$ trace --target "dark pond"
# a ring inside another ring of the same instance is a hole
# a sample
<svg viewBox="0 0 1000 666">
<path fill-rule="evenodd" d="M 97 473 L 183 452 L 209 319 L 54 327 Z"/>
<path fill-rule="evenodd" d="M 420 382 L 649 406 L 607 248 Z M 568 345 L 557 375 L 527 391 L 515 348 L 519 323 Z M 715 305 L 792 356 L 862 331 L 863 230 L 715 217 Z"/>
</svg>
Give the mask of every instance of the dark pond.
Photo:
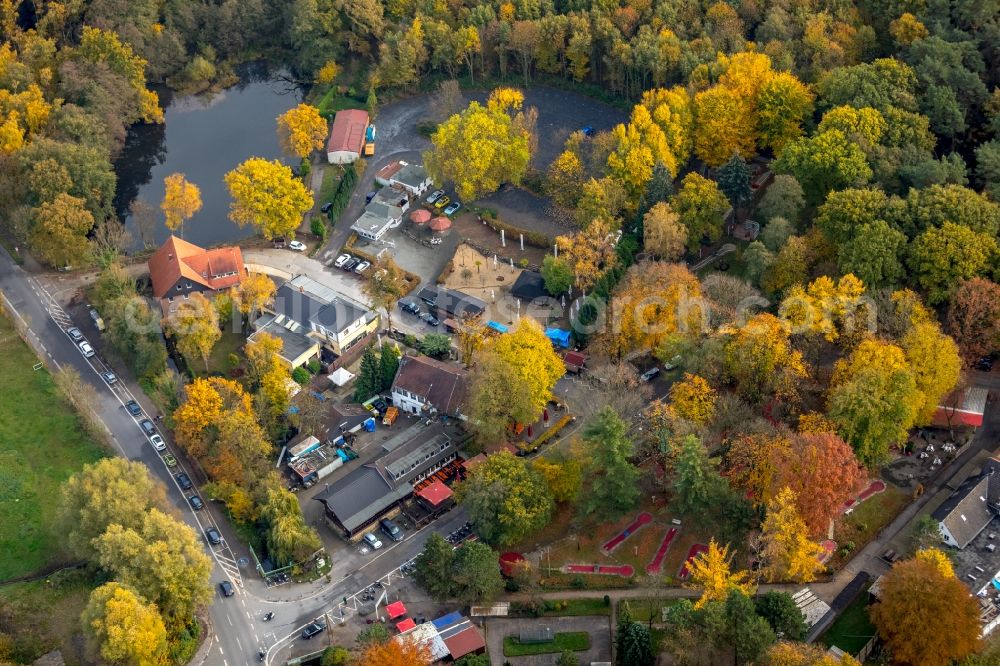
<svg viewBox="0 0 1000 666">
<path fill-rule="evenodd" d="M 131 202 L 138 199 L 154 208 L 153 243 L 158 246 L 168 235 L 159 206 L 164 192 L 163 179 L 178 171 L 201 188 L 203 207 L 184 227 L 184 239 L 205 246 L 252 236 L 253 231 L 248 227 L 242 229 L 228 219 L 230 198 L 222 177 L 248 157 L 279 158 L 290 163 L 280 152 L 276 132 L 276 117 L 302 101 L 302 90 L 278 77 L 280 73 L 258 64 L 240 68 L 238 84 L 219 93 L 199 96 L 176 96 L 166 89 L 157 89 L 165 114 L 165 124 L 135 126 L 129 132 L 123 152 L 115 164 L 118 181 L 115 204 L 119 217 L 125 221 L 139 246 L 141 237 L 129 213 Z"/>
</svg>

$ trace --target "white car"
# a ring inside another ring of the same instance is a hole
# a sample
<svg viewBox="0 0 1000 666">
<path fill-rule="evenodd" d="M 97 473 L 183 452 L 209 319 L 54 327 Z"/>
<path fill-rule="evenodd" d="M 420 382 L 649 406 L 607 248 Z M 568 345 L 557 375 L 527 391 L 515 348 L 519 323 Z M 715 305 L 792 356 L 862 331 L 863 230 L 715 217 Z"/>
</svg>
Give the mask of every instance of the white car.
<svg viewBox="0 0 1000 666">
<path fill-rule="evenodd" d="M 166 449 L 166 445 L 162 437 L 158 434 L 155 434 L 150 437 L 150 441 L 156 451 L 162 451 Z"/>
<path fill-rule="evenodd" d="M 681 355 L 676 355 L 664 364 L 664 368 L 668 371 L 675 369 L 681 363 L 682 359 Z"/>
<path fill-rule="evenodd" d="M 84 336 L 82 332 L 76 327 L 72 327 L 66 330 L 71 339 L 78 342 L 84 340 Z"/>
<path fill-rule="evenodd" d="M 298 251 L 300 252 L 306 250 L 306 245 L 300 241 L 294 240 L 288 243 L 288 248 L 294 251 Z"/>
<path fill-rule="evenodd" d="M 335 260 L 334 265 L 337 268 L 341 268 L 352 258 L 350 254 L 342 254 Z"/>
<path fill-rule="evenodd" d="M 435 191 L 427 197 L 426 201 L 429 205 L 434 203 L 445 194 L 445 190 L 441 189 Z"/>
<path fill-rule="evenodd" d="M 363 538 L 364 543 L 373 549 L 373 550 L 377 550 L 381 548 L 383 544 L 375 535 L 374 533 L 366 533 Z"/>
<path fill-rule="evenodd" d="M 102 372 L 101 375 L 102 377 L 109 386 L 116 384 L 118 380 L 115 374 L 111 372 Z"/>
<path fill-rule="evenodd" d="M 354 272 L 359 275 L 364 273 L 372 265 L 367 261 L 363 261 L 354 268 Z"/>
<path fill-rule="evenodd" d="M 88 358 L 95 356 L 95 351 L 90 344 L 90 343 L 84 340 L 78 344 L 80 350 L 83 355 Z"/>
</svg>

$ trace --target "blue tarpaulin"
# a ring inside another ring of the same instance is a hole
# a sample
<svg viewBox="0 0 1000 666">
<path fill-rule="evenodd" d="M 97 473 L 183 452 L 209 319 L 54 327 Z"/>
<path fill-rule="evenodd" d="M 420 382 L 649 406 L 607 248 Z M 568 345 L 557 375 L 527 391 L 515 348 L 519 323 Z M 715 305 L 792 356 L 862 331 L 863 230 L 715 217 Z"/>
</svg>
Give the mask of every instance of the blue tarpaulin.
<svg viewBox="0 0 1000 666">
<path fill-rule="evenodd" d="M 441 630 L 457 622 L 463 618 L 460 612 L 456 611 L 431 621 L 437 630 Z"/>
<path fill-rule="evenodd" d="M 546 336 L 555 344 L 563 348 L 569 348 L 570 344 L 570 332 L 557 328 L 547 328 L 545 332 Z"/>
<path fill-rule="evenodd" d="M 505 333 L 508 332 L 508 328 L 500 323 L 491 320 L 487 322 L 487 327 L 497 331 L 501 333 Z"/>
</svg>

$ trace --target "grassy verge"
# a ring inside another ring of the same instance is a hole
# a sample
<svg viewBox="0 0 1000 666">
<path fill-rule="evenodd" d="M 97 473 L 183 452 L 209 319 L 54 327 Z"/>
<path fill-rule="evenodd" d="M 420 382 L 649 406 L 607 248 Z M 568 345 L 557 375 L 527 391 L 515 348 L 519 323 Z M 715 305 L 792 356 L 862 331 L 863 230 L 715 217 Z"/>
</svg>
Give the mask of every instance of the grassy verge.
<svg viewBox="0 0 1000 666">
<path fill-rule="evenodd" d="M 79 641 L 80 627 L 79 617 L 85 607 L 91 591 L 100 581 L 94 579 L 88 569 L 59 572 L 45 579 L 28 583 L 21 583 L 0 587 L 0 622 L 12 641 L 12 656 L 14 663 L 30 663 L 42 655 L 54 649 L 60 649 L 67 664 L 83 664 Z"/>
<path fill-rule="evenodd" d="M 855 601 L 848 606 L 820 639 L 822 643 L 828 646 L 836 646 L 851 654 L 858 652 L 870 639 L 876 631 L 867 614 L 868 594 L 863 592 Z"/>
<path fill-rule="evenodd" d="M 635 598 L 622 601 L 627 601 L 630 613 L 634 621 L 641 622 L 651 622 L 658 623 L 662 621 L 662 610 L 671 606 L 681 601 L 680 598 Z M 623 606 L 619 603 L 619 614 Z"/>
<path fill-rule="evenodd" d="M 849 514 L 838 518 L 835 531 L 838 549 L 828 566 L 833 569 L 837 569 L 858 550 L 874 538 L 883 527 L 892 521 L 909 501 L 909 495 L 898 488 L 890 484 L 884 492 L 875 495 L 859 505 Z"/>
<path fill-rule="evenodd" d="M 198 372 L 197 374 L 229 376 L 230 368 L 229 355 L 236 354 L 242 362 L 243 356 L 241 349 L 246 342 L 246 338 L 241 334 L 228 331 L 223 333 L 213 349 L 209 358 L 208 369 L 207 373 Z"/>
<path fill-rule="evenodd" d="M 579 651 L 590 649 L 590 640 L 588 632 L 566 632 L 564 633 L 555 633 L 553 642 L 521 644 L 517 637 L 511 636 L 505 637 L 503 648 L 504 655 L 509 657 L 546 654 L 561 653 L 566 650 Z"/>
<path fill-rule="evenodd" d="M 63 539 L 55 522 L 60 483 L 85 465 L 103 457 L 102 449 L 87 436 L 75 412 L 60 396 L 49 373 L 44 369 L 32 370 L 38 359 L 19 337 L 7 317 L 0 317 L 0 398 L 0 554 L 0 581 L 27 575 L 69 558 L 62 548 Z"/>
<path fill-rule="evenodd" d="M 610 616 L 610 605 L 605 603 L 602 597 L 578 598 L 562 600 L 546 600 L 539 605 L 534 605 L 530 603 L 511 603 L 511 612 L 518 615 L 551 617 L 568 616 Z"/>
</svg>

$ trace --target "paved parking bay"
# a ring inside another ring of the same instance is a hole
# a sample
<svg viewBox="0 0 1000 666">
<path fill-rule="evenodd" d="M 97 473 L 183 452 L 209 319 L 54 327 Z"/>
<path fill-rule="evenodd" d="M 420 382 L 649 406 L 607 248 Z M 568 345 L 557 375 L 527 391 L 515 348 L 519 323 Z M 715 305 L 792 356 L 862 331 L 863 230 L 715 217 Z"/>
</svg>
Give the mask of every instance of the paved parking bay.
<svg viewBox="0 0 1000 666">
<path fill-rule="evenodd" d="M 611 661 L 611 641 L 610 618 L 603 616 L 579 616 L 575 617 L 554 617 L 514 619 L 508 618 L 488 618 L 485 624 L 487 643 L 491 662 L 498 665 L 508 662 L 514 666 L 551 666 L 558 659 L 559 654 L 545 654 L 517 657 L 504 657 L 503 652 L 503 640 L 505 636 L 516 635 L 523 630 L 536 629 L 540 627 L 551 627 L 554 633 L 585 631 L 589 633 L 591 646 L 589 650 L 575 653 L 581 664 Z"/>
</svg>

